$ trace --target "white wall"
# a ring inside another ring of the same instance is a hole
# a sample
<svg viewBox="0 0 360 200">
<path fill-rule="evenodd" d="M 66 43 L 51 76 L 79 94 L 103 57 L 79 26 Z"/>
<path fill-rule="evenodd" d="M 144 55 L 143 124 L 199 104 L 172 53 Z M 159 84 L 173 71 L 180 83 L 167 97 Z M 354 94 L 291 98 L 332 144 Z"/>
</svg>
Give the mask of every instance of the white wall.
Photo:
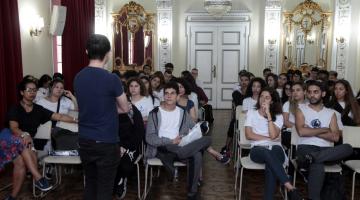
<svg viewBox="0 0 360 200">
<path fill-rule="evenodd" d="M 30 74 L 36 77 L 40 78 L 40 76 L 46 73 L 51 75 L 53 74 L 52 43 L 52 36 L 49 35 L 49 27 L 51 15 L 50 10 L 50 0 L 22 0 L 18 1 L 19 13 L 21 45 L 22 49 L 22 54 L 23 74 L 25 75 Z M 31 37 L 29 33 L 29 19 L 32 19 L 34 14 L 37 14 L 44 18 L 44 24 L 45 26 L 40 36 L 35 36 Z"/>
</svg>

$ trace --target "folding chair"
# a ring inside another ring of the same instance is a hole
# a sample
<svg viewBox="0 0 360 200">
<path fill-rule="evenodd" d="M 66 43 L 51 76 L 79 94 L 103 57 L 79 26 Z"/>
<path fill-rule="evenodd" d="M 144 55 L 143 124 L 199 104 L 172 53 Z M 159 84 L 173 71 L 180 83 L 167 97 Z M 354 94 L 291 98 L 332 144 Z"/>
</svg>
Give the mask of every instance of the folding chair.
<svg viewBox="0 0 360 200">
<path fill-rule="evenodd" d="M 353 148 L 360 148 L 360 139 L 359 135 L 360 131 L 360 127 L 348 126 L 344 126 L 343 133 L 343 143 L 347 143 L 351 145 L 352 145 Z M 357 173 L 360 173 L 360 160 L 349 160 L 344 162 L 344 164 L 354 171 L 353 173 L 352 184 L 352 195 L 351 199 L 354 200 L 355 184 L 355 178 Z"/>
<path fill-rule="evenodd" d="M 152 167 L 158 167 L 163 166 L 163 165 L 160 159 L 156 158 L 150 158 L 152 159 L 147 159 L 145 165 L 145 183 L 143 196 L 143 200 L 145 200 L 149 192 L 152 185 L 153 170 Z M 174 166 L 177 167 L 183 167 L 187 166 L 185 163 L 176 161 L 175 163 L 174 161 Z M 149 187 L 148 184 L 148 172 L 150 166 L 150 176 Z M 159 177 L 159 170 L 158 173 L 157 177 Z"/>
<path fill-rule="evenodd" d="M 55 166 L 55 182 L 53 186 L 52 190 L 54 189 L 61 184 L 62 179 L 62 175 L 61 164 L 81 164 L 80 156 L 53 156 L 50 155 L 46 156 L 41 160 L 43 164 L 43 176 L 45 175 L 45 171 L 47 163 L 48 164 L 54 164 Z M 45 139 L 50 140 L 51 138 L 51 121 L 49 121 L 38 128 L 35 138 L 41 139 Z M 49 191 L 45 193 L 41 192 L 40 194 L 36 194 L 35 191 L 35 186 L 33 186 L 33 193 L 34 197 L 44 197 Z M 67 123 L 63 122 L 63 127 L 74 127 L 74 124 Z M 75 127 L 76 129 L 76 124 Z"/>
<path fill-rule="evenodd" d="M 235 108 L 235 121 L 234 126 L 233 143 L 233 152 L 232 150 L 234 157 L 234 164 L 236 164 L 237 156 L 238 144 L 237 144 L 239 133 L 238 135 L 239 129 L 239 122 L 240 118 L 244 118 L 246 114 L 242 113 L 242 106 L 240 105 Z M 234 167 L 236 167 L 235 165 Z"/>
<path fill-rule="evenodd" d="M 237 156 L 235 182 L 235 192 L 236 194 L 237 185 L 237 181 L 239 174 L 239 167 L 240 169 L 240 182 L 238 195 L 238 199 L 241 200 L 242 192 L 243 171 L 244 169 L 251 170 L 265 170 L 265 164 L 262 164 L 256 163 L 251 160 L 249 155 L 247 156 L 242 157 L 242 149 L 251 149 L 250 142 L 246 137 L 245 134 L 245 125 L 244 127 L 245 119 L 246 115 L 242 115 L 239 119 L 239 138 L 238 142 L 239 148 L 238 146 Z M 287 195 L 285 191 L 285 193 L 283 196 L 284 199 L 287 199 Z"/>
<path fill-rule="evenodd" d="M 298 166 L 296 160 L 296 158 L 294 158 L 293 151 L 293 146 L 294 146 L 296 150 L 297 148 L 299 137 L 299 136 L 295 127 L 295 126 L 292 127 L 291 136 L 291 145 L 289 153 L 289 158 L 294 167 L 294 173 L 293 178 L 294 176 L 293 184 L 294 188 L 296 184 L 296 176 L 298 169 L 299 171 Z M 341 173 L 342 171 L 342 169 L 340 165 L 336 164 L 327 164 L 325 165 L 324 166 L 324 171 L 327 173 Z"/>
</svg>

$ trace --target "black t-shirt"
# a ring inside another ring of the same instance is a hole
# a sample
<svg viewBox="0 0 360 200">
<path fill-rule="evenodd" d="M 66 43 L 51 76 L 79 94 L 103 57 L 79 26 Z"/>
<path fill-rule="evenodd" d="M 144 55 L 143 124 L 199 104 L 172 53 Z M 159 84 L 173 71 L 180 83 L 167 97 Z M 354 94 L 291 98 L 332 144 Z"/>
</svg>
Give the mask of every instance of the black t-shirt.
<svg viewBox="0 0 360 200">
<path fill-rule="evenodd" d="M 19 105 L 13 107 L 9 110 L 8 115 L 8 122 L 13 121 L 14 121 L 18 122 L 19 126 L 19 127 L 22 131 L 27 132 L 32 136 L 30 137 L 34 137 L 37 131 L 37 129 L 40 125 L 45 123 L 50 120 L 53 113 L 53 112 L 46 109 L 39 105 L 35 104 L 33 104 L 33 108 L 31 112 L 26 112 L 24 108 L 19 104 Z"/>
</svg>

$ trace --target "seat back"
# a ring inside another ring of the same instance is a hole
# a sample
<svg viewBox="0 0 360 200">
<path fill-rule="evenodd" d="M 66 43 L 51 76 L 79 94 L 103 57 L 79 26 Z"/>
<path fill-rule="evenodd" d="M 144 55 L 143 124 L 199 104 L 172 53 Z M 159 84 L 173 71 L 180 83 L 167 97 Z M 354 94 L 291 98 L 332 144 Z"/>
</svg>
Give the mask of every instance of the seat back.
<svg viewBox="0 0 360 200">
<path fill-rule="evenodd" d="M 48 140 L 51 139 L 51 129 L 52 125 L 51 121 L 49 121 L 43 124 L 38 127 L 37 132 L 34 137 L 34 138 L 39 139 L 44 139 Z"/>
<path fill-rule="evenodd" d="M 347 143 L 351 145 L 354 148 L 360 148 L 360 127 L 352 126 L 344 126 L 343 133 L 343 143 Z"/>
<path fill-rule="evenodd" d="M 291 145 L 293 146 L 297 146 L 299 138 L 299 135 L 298 134 L 295 126 L 293 126 L 291 132 Z"/>
<path fill-rule="evenodd" d="M 240 138 L 240 145 L 250 145 L 250 141 L 246 138 L 245 131 L 245 126 L 244 126 L 246 118 L 246 114 L 242 113 L 239 117 L 238 123 Z"/>
<path fill-rule="evenodd" d="M 242 111 L 242 106 L 240 105 L 238 105 L 235 110 L 235 119 L 238 120 L 239 120 L 240 115 L 243 114 Z"/>
</svg>

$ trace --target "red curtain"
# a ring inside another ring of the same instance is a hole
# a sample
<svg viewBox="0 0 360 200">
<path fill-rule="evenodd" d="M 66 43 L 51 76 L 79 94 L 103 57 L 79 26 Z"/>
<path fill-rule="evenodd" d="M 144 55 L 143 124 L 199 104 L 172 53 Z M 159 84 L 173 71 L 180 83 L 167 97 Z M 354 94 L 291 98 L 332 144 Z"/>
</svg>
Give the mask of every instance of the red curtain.
<svg viewBox="0 0 360 200">
<path fill-rule="evenodd" d="M 67 7 L 66 19 L 65 26 L 62 38 L 62 57 L 63 61 L 62 65 L 63 69 L 63 74 L 65 78 L 65 87 L 71 89 L 73 88 L 73 80 L 76 74 L 84 67 L 88 65 L 88 59 L 86 53 L 86 42 L 90 35 L 94 33 L 95 11 L 94 0 L 61 0 L 61 5 L 62 5 Z"/>
<path fill-rule="evenodd" d="M 134 44 L 134 56 L 133 63 L 135 63 L 138 65 L 136 66 L 141 66 L 143 64 L 144 60 L 144 36 L 143 29 L 142 27 L 135 33 Z"/>
<path fill-rule="evenodd" d="M 20 31 L 18 9 L 18 4 L 16 0 L 0 0 L 0 24 L 1 22 L 0 31 L 0 128 L 4 127 L 7 110 L 11 104 L 15 104 L 17 100 L 17 90 L 16 85 L 21 81 L 22 77 L 22 65 L 21 46 Z"/>
</svg>

